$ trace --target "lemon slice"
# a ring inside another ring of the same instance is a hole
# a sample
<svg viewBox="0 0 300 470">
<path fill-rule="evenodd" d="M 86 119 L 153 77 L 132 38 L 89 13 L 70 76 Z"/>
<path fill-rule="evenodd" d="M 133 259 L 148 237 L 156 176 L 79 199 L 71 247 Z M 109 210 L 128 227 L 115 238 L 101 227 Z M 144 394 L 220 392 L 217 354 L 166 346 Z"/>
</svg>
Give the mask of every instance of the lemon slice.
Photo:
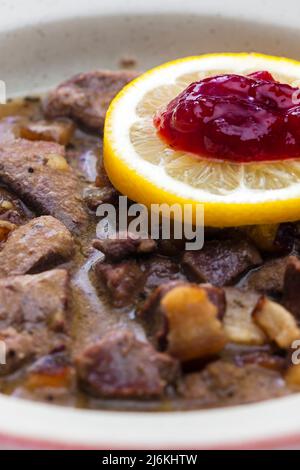
<svg viewBox="0 0 300 470">
<path fill-rule="evenodd" d="M 104 134 L 104 164 L 109 177 L 115 187 L 131 199 L 149 206 L 154 203 L 182 204 L 192 204 L 194 209 L 198 203 L 204 204 L 205 225 L 220 227 L 242 225 L 275 223 L 300 219 L 300 160 L 291 160 L 240 164 L 227 162 L 203 160 L 190 154 L 173 150 L 157 136 L 153 121 L 154 113 L 176 96 L 192 82 L 210 76 L 226 73 L 247 74 L 260 70 L 267 70 L 280 82 L 300 86 L 300 62 L 289 59 L 257 54 L 240 54 L 212 54 L 175 60 L 150 70 L 126 86 L 112 102 L 107 113 Z"/>
</svg>

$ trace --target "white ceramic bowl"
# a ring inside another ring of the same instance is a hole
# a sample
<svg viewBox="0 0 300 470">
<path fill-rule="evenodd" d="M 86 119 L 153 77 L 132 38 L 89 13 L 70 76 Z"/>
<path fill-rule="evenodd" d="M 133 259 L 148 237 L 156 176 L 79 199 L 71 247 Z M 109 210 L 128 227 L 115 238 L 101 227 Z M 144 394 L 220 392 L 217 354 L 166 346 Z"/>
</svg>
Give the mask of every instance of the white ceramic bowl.
<svg viewBox="0 0 300 470">
<path fill-rule="evenodd" d="M 299 0 L 253 0 L 246 2 L 230 0 L 210 0 L 205 2 L 197 0 L 152 0 L 147 2 L 139 0 L 91 0 L 87 1 L 61 0 L 16 0 L 0 1 L 0 79 L 5 80 L 9 95 L 42 90 L 77 72 L 100 67 L 117 69 L 120 58 L 125 55 L 135 56 L 141 70 L 173 58 L 213 51 L 256 51 L 300 58 L 300 32 L 298 28 L 300 5 Z M 0 396 L 0 446 L 21 448 L 182 448 L 241 448 L 300 447 L 300 394 L 289 397 L 252 405 L 223 409 L 169 413 L 138 413 L 76 410 Z"/>
</svg>

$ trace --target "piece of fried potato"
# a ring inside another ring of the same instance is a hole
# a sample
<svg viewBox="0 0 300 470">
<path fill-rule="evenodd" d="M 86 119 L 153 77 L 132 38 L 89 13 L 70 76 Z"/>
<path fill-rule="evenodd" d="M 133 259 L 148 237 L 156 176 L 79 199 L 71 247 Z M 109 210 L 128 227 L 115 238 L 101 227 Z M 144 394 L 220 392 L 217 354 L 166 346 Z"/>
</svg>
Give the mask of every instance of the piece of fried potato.
<svg viewBox="0 0 300 470">
<path fill-rule="evenodd" d="M 168 351 L 171 355 L 182 361 L 186 361 L 213 355 L 221 351 L 226 343 L 226 338 L 222 324 L 218 317 L 218 308 L 211 302 L 205 289 L 197 286 L 191 286 L 183 285 L 174 288 L 166 294 L 162 300 L 162 307 L 167 319 L 168 325 L 168 336 L 167 334 Z"/>
<path fill-rule="evenodd" d="M 264 296 L 262 296 L 259 300 L 253 312 L 253 318 L 256 323 L 266 334 L 274 342 L 281 348 L 286 349 L 290 348 L 294 340 L 300 339 L 300 330 L 293 315 L 281 305 L 271 300 Z"/>
</svg>

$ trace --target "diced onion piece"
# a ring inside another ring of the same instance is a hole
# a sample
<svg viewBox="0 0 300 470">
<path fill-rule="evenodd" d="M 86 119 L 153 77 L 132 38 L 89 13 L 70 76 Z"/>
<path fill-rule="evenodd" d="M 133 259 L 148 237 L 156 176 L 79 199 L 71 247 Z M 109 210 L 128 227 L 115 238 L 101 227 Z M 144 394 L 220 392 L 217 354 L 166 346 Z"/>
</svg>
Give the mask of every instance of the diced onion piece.
<svg viewBox="0 0 300 470">
<path fill-rule="evenodd" d="M 259 298 L 259 294 L 251 291 L 245 291 L 235 288 L 225 288 L 227 307 L 223 322 L 224 322 L 224 328 L 229 341 L 233 343 L 244 345 L 261 345 L 266 344 L 268 340 L 265 334 L 260 327 L 256 325 L 252 317 L 252 312 Z"/>
</svg>

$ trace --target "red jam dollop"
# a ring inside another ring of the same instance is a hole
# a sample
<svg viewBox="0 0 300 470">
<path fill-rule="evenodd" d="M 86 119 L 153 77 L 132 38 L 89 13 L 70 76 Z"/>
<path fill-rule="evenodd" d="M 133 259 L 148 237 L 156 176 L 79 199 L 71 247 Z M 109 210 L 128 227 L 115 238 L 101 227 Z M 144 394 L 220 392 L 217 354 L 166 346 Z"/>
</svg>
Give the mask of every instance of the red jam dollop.
<svg viewBox="0 0 300 470">
<path fill-rule="evenodd" d="M 158 111 L 154 118 L 154 124 L 160 137 L 173 149 L 192 153 L 201 157 L 232 162 L 250 162 L 283 160 L 291 158 L 300 158 L 300 89 L 276 81 L 268 71 L 259 71 L 246 76 L 231 74 L 215 76 L 191 84 L 162 110 Z"/>
</svg>

